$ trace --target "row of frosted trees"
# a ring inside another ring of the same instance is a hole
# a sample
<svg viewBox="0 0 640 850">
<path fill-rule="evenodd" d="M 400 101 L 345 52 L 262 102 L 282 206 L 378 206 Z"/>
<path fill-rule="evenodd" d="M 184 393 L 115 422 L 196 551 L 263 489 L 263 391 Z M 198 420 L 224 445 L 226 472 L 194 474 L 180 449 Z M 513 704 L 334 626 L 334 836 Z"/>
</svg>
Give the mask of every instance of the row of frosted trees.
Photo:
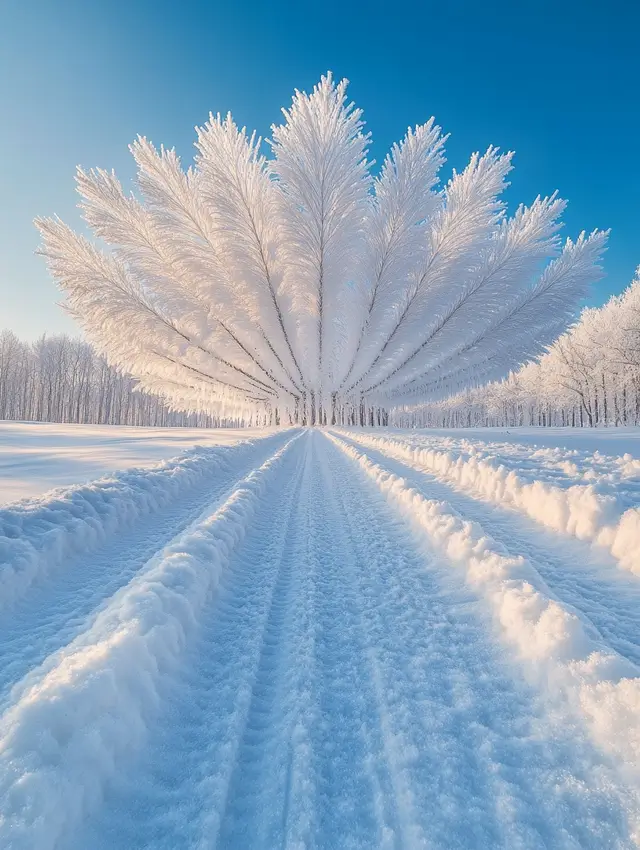
<svg viewBox="0 0 640 850">
<path fill-rule="evenodd" d="M 202 413 L 171 410 L 159 396 L 138 390 L 134 379 L 116 370 L 85 341 L 64 335 L 43 336 L 35 342 L 23 342 L 11 331 L 5 330 L 0 333 L 0 420 L 41 421 L 69 423 L 180 427 L 240 427 L 289 425 L 294 422 L 287 412 L 272 408 L 256 412 L 249 408 L 242 414 L 232 411 L 225 417 Z M 362 405 L 360 409 L 343 407 L 333 420 L 334 424 L 382 425 L 387 423 L 387 411 Z"/>
<path fill-rule="evenodd" d="M 556 341 L 539 361 L 527 365 L 504 381 L 492 383 L 429 405 L 399 409 L 392 414 L 392 423 L 402 427 L 543 426 L 580 426 L 584 427 L 640 425 L 640 272 L 638 277 L 622 295 L 613 297 L 604 307 L 586 309 L 576 325 Z"/>
<path fill-rule="evenodd" d="M 0 420 L 40 421 L 153 426 L 180 426 L 197 427 L 238 426 L 256 423 L 217 418 L 206 414 L 171 411 L 159 397 L 135 390 L 134 380 L 117 372 L 85 342 L 63 335 L 43 337 L 35 342 L 23 342 L 11 331 L 0 332 Z"/>
</svg>

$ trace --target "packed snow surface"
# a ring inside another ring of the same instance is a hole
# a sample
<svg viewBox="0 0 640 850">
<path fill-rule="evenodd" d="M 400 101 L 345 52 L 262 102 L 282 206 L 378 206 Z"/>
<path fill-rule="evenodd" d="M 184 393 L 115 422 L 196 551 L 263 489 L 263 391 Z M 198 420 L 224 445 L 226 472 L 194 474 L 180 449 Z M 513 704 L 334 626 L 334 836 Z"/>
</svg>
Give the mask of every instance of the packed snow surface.
<svg viewBox="0 0 640 850">
<path fill-rule="evenodd" d="M 593 455 L 593 449 L 508 442 L 508 435 L 323 429 L 291 429 L 188 450 L 175 457 L 0 509 L 0 847 L 10 850 L 137 850 L 319 848 L 505 848 L 637 848 L 640 844 L 640 580 L 633 556 L 638 505 L 637 454 Z"/>
</svg>

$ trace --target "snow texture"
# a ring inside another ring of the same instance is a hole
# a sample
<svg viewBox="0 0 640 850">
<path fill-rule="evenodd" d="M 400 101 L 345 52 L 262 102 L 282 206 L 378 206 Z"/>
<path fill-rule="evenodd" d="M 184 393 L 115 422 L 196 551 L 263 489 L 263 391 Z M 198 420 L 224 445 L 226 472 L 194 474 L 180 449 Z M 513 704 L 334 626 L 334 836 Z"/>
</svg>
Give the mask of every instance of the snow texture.
<svg viewBox="0 0 640 850">
<path fill-rule="evenodd" d="M 428 448 L 413 447 L 395 439 L 364 434 L 360 438 L 364 444 L 379 448 L 391 456 L 410 461 L 434 474 L 437 478 L 454 484 L 465 490 L 472 490 L 494 503 L 510 505 L 545 526 L 606 547 L 610 550 L 622 568 L 640 575 L 640 509 L 633 507 L 623 511 L 616 496 L 598 494 L 592 485 L 572 485 L 564 488 L 537 480 L 528 482 L 514 471 L 501 464 L 497 466 L 477 456 L 475 452 L 469 457 L 459 453 Z M 630 456 L 624 463 L 623 473 L 630 471 L 635 475 L 640 469 Z"/>
<path fill-rule="evenodd" d="M 524 558 L 511 556 L 489 537 L 457 515 L 446 503 L 426 499 L 397 476 L 374 463 L 353 448 L 336 440 L 365 470 L 391 502 L 399 506 L 414 527 L 423 532 L 429 544 L 443 551 L 449 559 L 464 566 L 470 584 L 485 596 L 507 641 L 514 644 L 520 659 L 525 662 L 527 675 L 535 677 L 538 685 L 551 688 L 569 701 L 573 709 L 587 725 L 596 743 L 619 758 L 633 773 L 635 783 L 640 785 L 640 670 L 589 636 L 579 618 L 553 598 L 536 572 Z"/>
<path fill-rule="evenodd" d="M 175 664 L 193 630 L 208 594 L 219 582 L 221 571 L 246 532 L 268 479 L 286 451 L 286 446 L 241 482 L 218 511 L 194 525 L 165 550 L 161 558 L 134 580 L 102 611 L 89 630 L 27 677 L 15 694 L 14 703 L 4 714 L 0 728 L 0 844 L 19 848 L 51 848 L 100 802 L 103 785 L 144 742 L 146 726 L 156 707 L 158 682 Z M 34 736 L 38 737 L 40 745 L 33 749 Z"/>
<path fill-rule="evenodd" d="M 107 476 L 92 483 L 59 490 L 40 499 L 24 500 L 0 510 L 0 607 L 10 603 L 26 591 L 30 584 L 53 567 L 80 552 L 90 552 L 115 533 L 121 532 L 146 516 L 158 511 L 170 501 L 179 499 L 188 491 L 250 453 L 254 447 L 249 441 L 226 449 L 195 448 L 174 459 L 162 462 L 149 469 L 133 469 Z"/>
<path fill-rule="evenodd" d="M 503 499 L 499 505 L 477 487 L 475 468 L 489 481 L 502 462 L 522 489 L 532 485 L 552 514 L 589 465 L 589 456 L 572 455 L 577 474 L 559 447 L 543 450 L 491 438 L 463 445 L 450 436 L 394 431 L 376 443 L 368 431 L 303 429 L 282 432 L 235 445 L 199 448 L 152 468 L 127 472 L 32 503 L 35 515 L 63 520 L 63 538 L 74 494 L 79 492 L 78 545 L 94 520 L 96 497 L 126 504 L 138 498 L 136 521 L 95 533 L 93 546 L 44 571 L 0 615 L 0 846 L 9 850 L 180 850 L 202 846 L 225 850 L 419 848 L 501 848 L 505 850 L 636 848 L 640 845 L 640 581 L 634 573 L 616 568 L 612 553 Z M 606 487 L 629 481 L 629 463 L 601 452 L 593 465 L 593 498 L 607 501 Z M 46 553 L 44 524 L 25 523 L 28 534 Z M 637 509 L 631 485 L 624 495 L 626 510 Z M 7 507 L 3 514 L 21 516 L 25 503 Z M 19 568 L 21 554 L 11 550 L 9 564 Z M 454 472 L 469 463 L 469 481 Z"/>
</svg>

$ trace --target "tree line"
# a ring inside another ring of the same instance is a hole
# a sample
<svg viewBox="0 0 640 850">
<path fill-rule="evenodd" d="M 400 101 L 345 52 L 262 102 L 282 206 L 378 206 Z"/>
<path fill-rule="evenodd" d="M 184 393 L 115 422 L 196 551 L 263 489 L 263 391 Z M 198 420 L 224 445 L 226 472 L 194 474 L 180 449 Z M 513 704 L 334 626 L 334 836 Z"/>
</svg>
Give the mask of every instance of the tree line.
<svg viewBox="0 0 640 850">
<path fill-rule="evenodd" d="M 42 337 L 34 342 L 21 341 L 12 331 L 0 331 L 0 420 L 9 420 L 149 426 L 216 427 L 240 427 L 256 423 L 230 417 L 224 418 L 203 413 L 172 411 L 158 396 L 136 390 L 135 380 L 117 371 L 86 342 L 63 334 Z"/>
<path fill-rule="evenodd" d="M 544 426 L 568 426 L 587 427 L 640 425 L 640 271 L 639 267 L 636 279 L 621 295 L 612 297 L 602 308 L 585 308 L 578 323 L 558 339 L 538 361 L 528 364 L 502 381 L 488 384 L 427 405 L 396 409 L 391 416 L 393 424 L 401 427 Z"/>
</svg>

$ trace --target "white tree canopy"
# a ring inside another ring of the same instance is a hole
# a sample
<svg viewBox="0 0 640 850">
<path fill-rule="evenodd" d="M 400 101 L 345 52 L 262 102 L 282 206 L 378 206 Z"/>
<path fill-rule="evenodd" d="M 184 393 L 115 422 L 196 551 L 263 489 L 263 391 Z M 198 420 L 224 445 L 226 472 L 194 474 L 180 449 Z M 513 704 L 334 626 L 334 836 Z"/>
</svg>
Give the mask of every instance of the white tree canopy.
<svg viewBox="0 0 640 850">
<path fill-rule="evenodd" d="M 564 203 L 555 196 L 540 198 L 508 218 L 501 198 L 513 156 L 490 147 L 438 191 L 438 173 L 444 161 L 444 136 L 432 120 L 407 132 L 373 176 L 361 114 L 346 98 L 346 81 L 335 83 L 330 73 L 308 94 L 297 91 L 281 125 L 272 127 L 271 160 L 262 153 L 262 140 L 217 114 L 198 132 L 196 165 L 185 173 L 176 154 L 140 138 L 131 146 L 138 168 L 139 198 L 126 194 L 114 174 L 103 170 L 77 171 L 85 220 L 109 249 L 104 252 L 56 219 L 38 219 L 50 268 L 65 294 L 67 306 L 108 361 L 138 378 L 141 388 L 163 395 L 174 407 L 220 414 L 275 407 L 305 421 L 332 421 L 338 410 L 374 405 L 387 408 L 423 402 L 502 375 L 543 350 L 571 321 L 590 283 L 598 278 L 607 234 L 598 230 L 562 245 L 557 232 Z"/>
</svg>

